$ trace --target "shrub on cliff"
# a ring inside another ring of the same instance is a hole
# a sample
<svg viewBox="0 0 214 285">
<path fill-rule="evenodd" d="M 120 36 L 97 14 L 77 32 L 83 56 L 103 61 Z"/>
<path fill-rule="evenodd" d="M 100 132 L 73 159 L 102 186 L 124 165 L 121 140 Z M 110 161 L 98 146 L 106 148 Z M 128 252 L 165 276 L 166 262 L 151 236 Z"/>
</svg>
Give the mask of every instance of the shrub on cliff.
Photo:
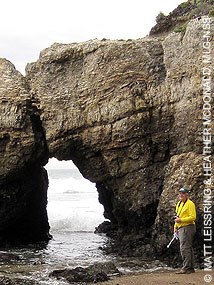
<svg viewBox="0 0 214 285">
<path fill-rule="evenodd" d="M 157 15 L 156 20 L 157 24 L 158 23 L 162 22 L 165 18 L 167 16 L 163 15 L 165 14 L 161 12 Z"/>
<path fill-rule="evenodd" d="M 185 31 L 185 27 L 190 20 L 194 18 L 200 17 L 204 15 L 208 15 L 212 16 L 213 15 L 214 7 L 214 0 L 190 0 L 182 3 L 167 16 L 160 12 L 156 18 L 156 25 L 151 29 L 150 34 L 151 35 L 155 35 L 167 33 L 174 30 L 174 31 L 179 32 L 183 32 Z"/>
</svg>

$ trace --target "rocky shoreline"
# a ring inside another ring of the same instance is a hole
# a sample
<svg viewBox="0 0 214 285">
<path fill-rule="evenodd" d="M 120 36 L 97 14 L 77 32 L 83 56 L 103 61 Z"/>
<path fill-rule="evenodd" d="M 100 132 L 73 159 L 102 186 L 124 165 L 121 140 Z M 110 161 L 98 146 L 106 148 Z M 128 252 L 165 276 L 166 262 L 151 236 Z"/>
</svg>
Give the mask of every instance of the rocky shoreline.
<svg viewBox="0 0 214 285">
<path fill-rule="evenodd" d="M 193 285 L 200 285 L 204 284 L 205 271 L 197 269 L 195 273 L 191 274 L 178 275 L 176 274 L 177 270 L 173 270 L 159 269 L 155 271 L 151 271 L 134 273 L 118 274 L 118 272 L 115 274 L 107 274 L 102 271 L 98 274 L 97 272 L 92 274 L 92 277 L 84 272 L 86 271 L 80 268 L 74 269 L 68 269 L 60 272 L 56 272 L 53 274 L 58 280 L 64 284 L 85 284 L 92 285 L 90 284 L 105 285 L 132 285 L 130 284 L 139 285 L 146 284 L 153 285 L 158 284 L 162 285 L 175 283 L 181 285 L 185 285 L 189 283 Z M 14 278 L 10 277 L 0 276 L 0 281 L 2 285 L 38 285 L 41 283 L 25 278 Z"/>
</svg>

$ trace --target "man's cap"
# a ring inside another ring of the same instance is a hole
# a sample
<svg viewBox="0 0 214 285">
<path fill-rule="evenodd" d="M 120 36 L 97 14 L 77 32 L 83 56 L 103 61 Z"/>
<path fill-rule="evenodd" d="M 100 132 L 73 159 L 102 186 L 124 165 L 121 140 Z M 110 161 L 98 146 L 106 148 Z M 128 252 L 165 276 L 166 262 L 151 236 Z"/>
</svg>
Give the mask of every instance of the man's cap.
<svg viewBox="0 0 214 285">
<path fill-rule="evenodd" d="M 189 190 L 186 188 L 181 188 L 180 187 L 179 192 L 184 193 L 189 193 Z"/>
</svg>

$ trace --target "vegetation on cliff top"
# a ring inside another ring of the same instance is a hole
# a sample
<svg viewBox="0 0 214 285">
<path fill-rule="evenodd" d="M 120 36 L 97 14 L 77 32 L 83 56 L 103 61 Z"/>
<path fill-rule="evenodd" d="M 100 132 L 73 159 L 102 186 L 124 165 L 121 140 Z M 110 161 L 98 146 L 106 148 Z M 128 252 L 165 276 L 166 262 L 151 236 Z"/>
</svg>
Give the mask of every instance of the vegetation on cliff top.
<svg viewBox="0 0 214 285">
<path fill-rule="evenodd" d="M 170 32 L 170 31 L 181 32 L 185 32 L 186 28 L 187 25 L 190 20 L 205 15 L 214 16 L 214 0 L 189 0 L 187 1 L 182 3 L 167 16 L 165 16 L 161 11 L 156 18 L 156 25 L 151 29 L 150 34 L 151 35 L 158 35 Z"/>
</svg>

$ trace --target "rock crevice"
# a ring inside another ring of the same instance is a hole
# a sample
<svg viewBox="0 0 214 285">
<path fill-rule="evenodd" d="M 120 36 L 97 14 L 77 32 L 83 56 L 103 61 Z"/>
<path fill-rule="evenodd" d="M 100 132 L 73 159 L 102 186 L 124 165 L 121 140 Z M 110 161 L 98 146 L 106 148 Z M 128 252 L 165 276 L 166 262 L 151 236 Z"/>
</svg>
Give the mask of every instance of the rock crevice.
<svg viewBox="0 0 214 285">
<path fill-rule="evenodd" d="M 41 166 L 46 164 L 49 156 L 45 137 L 37 107 L 33 105 L 33 101 L 28 91 L 25 79 L 17 72 L 12 64 L 6 60 L 0 59 L 0 71 L 1 75 L 0 84 L 0 99 L 1 103 L 0 128 L 0 142 L 1 147 L 0 158 L 1 163 L 0 168 L 0 199 L 1 203 L 0 214 L 0 241 L 1 245 L 35 242 L 38 240 L 48 240 L 49 227 L 47 218 L 46 207 L 47 202 L 46 195 L 48 184 L 47 172 Z"/>
</svg>

